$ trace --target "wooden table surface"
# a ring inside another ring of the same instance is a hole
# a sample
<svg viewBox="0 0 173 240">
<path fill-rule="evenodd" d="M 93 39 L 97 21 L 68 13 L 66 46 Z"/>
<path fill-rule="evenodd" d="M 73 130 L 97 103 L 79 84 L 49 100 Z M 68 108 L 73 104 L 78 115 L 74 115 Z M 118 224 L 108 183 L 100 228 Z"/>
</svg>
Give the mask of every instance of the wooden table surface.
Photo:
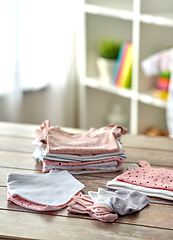
<svg viewBox="0 0 173 240">
<path fill-rule="evenodd" d="M 0 239 L 64 239 L 69 240 L 78 239 L 76 240 L 84 239 L 88 240 L 93 239 L 144 239 L 165 239 L 163 240 L 173 239 L 173 201 L 169 201 L 157 198 L 150 197 L 150 204 L 140 212 L 135 213 L 119 217 L 114 223 L 104 223 L 93 219 L 86 215 L 68 214 L 66 208 L 52 213 L 40 213 L 35 211 L 31 211 L 9 202 L 6 199 L 7 188 L 6 187 L 6 178 L 8 173 L 24 173 L 28 174 L 41 173 L 42 166 L 36 164 L 32 156 L 35 147 L 31 144 L 35 137 L 34 129 L 39 127 L 36 125 L 21 124 L 0 122 Z M 128 134 L 122 137 L 122 144 L 126 152 L 127 158 L 125 162 L 123 171 L 126 171 L 129 163 L 136 163 L 140 160 L 146 160 L 154 167 L 165 167 L 173 170 L 173 140 L 165 137 L 148 137 L 144 135 L 132 136 Z M 108 180 L 112 179 L 123 172 L 86 174 L 75 177 L 85 185 L 84 191 L 86 194 L 89 190 L 96 191 L 98 187 L 105 187 Z M 71 132 L 80 132 L 80 129 L 64 129 Z"/>
</svg>

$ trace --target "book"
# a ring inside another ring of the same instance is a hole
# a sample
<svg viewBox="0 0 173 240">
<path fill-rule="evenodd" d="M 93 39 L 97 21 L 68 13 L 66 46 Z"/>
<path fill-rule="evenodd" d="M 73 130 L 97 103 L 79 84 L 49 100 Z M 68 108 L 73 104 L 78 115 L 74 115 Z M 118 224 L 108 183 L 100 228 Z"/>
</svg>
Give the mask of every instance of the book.
<svg viewBox="0 0 173 240">
<path fill-rule="evenodd" d="M 124 56 L 125 56 L 128 44 L 129 43 L 123 43 L 120 48 L 119 54 L 118 55 L 117 62 L 116 62 L 114 71 L 113 76 L 113 84 L 116 85 L 117 85 L 117 84 L 121 70 L 123 61 L 124 61 Z"/>
<path fill-rule="evenodd" d="M 132 72 L 132 64 L 131 64 L 127 75 L 126 79 L 124 83 L 124 87 L 123 85 L 124 88 L 129 88 L 130 90 L 131 86 Z"/>
<path fill-rule="evenodd" d="M 160 72 L 159 76 L 161 77 L 170 78 L 170 71 L 168 70 L 169 71 L 164 71 Z"/>
<path fill-rule="evenodd" d="M 130 43 L 127 48 L 126 55 L 125 55 L 123 63 L 121 72 L 119 77 L 118 86 L 124 88 L 130 88 L 131 86 L 131 76 L 132 60 L 132 44 Z"/>
<path fill-rule="evenodd" d="M 120 63 L 120 59 L 117 58 L 115 65 L 114 71 L 113 74 L 112 85 L 115 85 L 115 83 L 118 71 Z"/>
<path fill-rule="evenodd" d="M 165 90 L 168 91 L 169 83 L 169 78 L 159 76 L 157 79 L 157 87 L 156 85 L 157 89 Z"/>
</svg>

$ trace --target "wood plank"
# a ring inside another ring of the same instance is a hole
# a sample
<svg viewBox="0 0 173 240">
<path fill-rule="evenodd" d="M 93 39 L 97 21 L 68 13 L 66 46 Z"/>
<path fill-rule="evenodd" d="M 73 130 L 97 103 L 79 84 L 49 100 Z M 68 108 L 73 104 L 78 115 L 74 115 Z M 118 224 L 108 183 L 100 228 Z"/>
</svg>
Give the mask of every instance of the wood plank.
<svg viewBox="0 0 173 240">
<path fill-rule="evenodd" d="M 130 134 L 127 134 L 122 136 L 122 142 L 124 147 L 140 148 L 149 149 L 156 149 L 160 150 L 160 149 L 164 150 L 173 151 L 173 139 L 171 139 L 167 137 L 162 137 L 156 136 L 158 137 L 153 137 L 145 135 L 140 135 L 134 136 Z M 34 132 L 35 128 L 39 128 L 39 125 L 29 124 L 14 123 L 4 122 L 0 122 L 0 135 L 7 136 L 13 136 L 18 138 L 20 137 L 24 137 L 33 139 L 36 137 L 35 136 Z M 87 130 L 75 128 L 66 128 L 62 127 L 62 129 L 69 132 L 76 133 L 86 132 Z M 0 143 L 1 145 L 1 140 Z"/>
<path fill-rule="evenodd" d="M 29 153 L 33 153 L 36 147 L 32 145 L 32 141 L 35 139 L 17 137 L 1 136 L 0 137 L 0 150 L 12 151 L 23 152 Z"/>
<path fill-rule="evenodd" d="M 123 147 L 125 148 L 126 147 L 139 148 L 150 149 L 165 150 L 173 152 L 173 139 L 171 139 L 167 137 L 157 136 L 158 137 L 153 137 L 145 135 L 135 135 L 126 134 L 121 137 Z"/>
<path fill-rule="evenodd" d="M 8 136 L 25 137 L 30 138 L 34 138 L 35 136 L 34 130 L 37 128 L 39 128 L 39 125 L 29 124 L 16 123 L 10 122 L 4 122 L 0 121 L 0 135 Z"/>
<path fill-rule="evenodd" d="M 24 137 L 31 138 L 35 138 L 35 135 L 34 130 L 40 128 L 40 125 L 36 124 L 30 124 L 20 123 L 4 122 L 0 121 L 0 135 L 9 136 Z M 77 128 L 73 128 L 61 127 L 63 130 L 68 132 L 75 133 L 79 133 L 86 132 L 86 130 Z"/>
<path fill-rule="evenodd" d="M 136 163 L 140 160 L 144 160 L 149 162 L 152 165 L 168 167 L 173 167 L 173 153 L 172 151 L 148 149 L 136 148 L 125 148 L 126 156 L 127 157 L 125 161 L 128 162 L 132 162 Z M 172 147 L 173 149 L 173 144 Z"/>
<path fill-rule="evenodd" d="M 169 216 L 172 216 L 173 212 L 173 206 L 163 205 L 158 204 L 154 204 L 150 203 L 148 206 L 139 212 L 134 213 L 129 216 L 127 215 L 122 216 L 118 218 L 118 221 L 122 223 L 136 224 L 138 225 L 154 227 L 172 229 L 173 231 L 173 219 Z"/>
<path fill-rule="evenodd" d="M 3 167 L 18 168 L 22 169 L 35 170 L 42 170 L 42 163 L 40 162 L 38 162 L 33 158 L 31 153 L 25 153 L 9 151 L 0 151 L 0 166 Z"/>
<path fill-rule="evenodd" d="M 5 210 L 0 210 L 0 236 L 4 237 L 4 236 L 8 237 L 40 239 L 56 239 L 60 240 L 67 239 L 84 239 L 82 240 L 89 239 L 113 239 L 117 238 L 120 239 L 152 239 L 150 238 L 161 240 L 166 238 L 168 240 L 173 238 L 173 231 L 168 229 L 159 229 L 156 227 L 150 227 L 138 226 L 131 224 L 124 224 L 116 222 L 111 224 L 109 223 L 104 223 L 96 220 L 84 219 L 70 217 L 66 217 L 51 215 L 36 214 L 25 212 L 21 212 Z"/>
</svg>

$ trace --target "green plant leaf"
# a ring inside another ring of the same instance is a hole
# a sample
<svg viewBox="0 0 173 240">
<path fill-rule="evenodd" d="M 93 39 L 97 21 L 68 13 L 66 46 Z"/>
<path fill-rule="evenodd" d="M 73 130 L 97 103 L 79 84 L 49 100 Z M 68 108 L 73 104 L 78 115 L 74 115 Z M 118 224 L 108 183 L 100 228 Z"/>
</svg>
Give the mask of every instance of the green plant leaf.
<svg viewBox="0 0 173 240">
<path fill-rule="evenodd" d="M 111 59 L 117 59 L 118 55 L 122 42 L 113 40 L 114 39 L 104 39 L 99 42 L 99 55 L 104 58 Z"/>
</svg>

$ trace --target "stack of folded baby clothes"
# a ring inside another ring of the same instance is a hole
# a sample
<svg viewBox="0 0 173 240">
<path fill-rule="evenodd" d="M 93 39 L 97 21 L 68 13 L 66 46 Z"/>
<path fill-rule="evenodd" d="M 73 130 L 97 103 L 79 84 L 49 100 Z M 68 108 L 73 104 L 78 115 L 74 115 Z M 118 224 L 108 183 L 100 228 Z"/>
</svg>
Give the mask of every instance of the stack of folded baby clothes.
<svg viewBox="0 0 173 240">
<path fill-rule="evenodd" d="M 85 187 L 81 182 L 76 179 L 67 171 L 62 171 L 52 170 L 46 174 L 22 174 L 12 173 L 8 174 L 7 179 L 7 199 L 12 202 L 22 207 L 38 211 L 49 211 L 58 210 L 63 208 L 67 206 L 74 196 L 78 196 L 82 195 L 80 191 Z"/>
<path fill-rule="evenodd" d="M 121 135 L 126 134 L 128 130 L 120 126 L 116 126 L 113 124 L 97 129 L 92 128 L 86 133 L 75 134 L 64 131 L 58 126 L 54 127 L 50 127 L 50 121 L 48 120 L 41 124 L 40 129 L 35 129 L 36 138 L 33 142 L 37 147 L 32 156 L 36 159 L 40 159 L 43 163 L 43 173 L 48 172 L 52 169 L 63 170 L 67 170 L 71 173 L 76 174 L 90 173 L 105 172 L 112 172 L 120 170 L 123 168 L 123 163 L 126 156 L 124 149 L 123 149 L 120 141 Z"/>
</svg>

